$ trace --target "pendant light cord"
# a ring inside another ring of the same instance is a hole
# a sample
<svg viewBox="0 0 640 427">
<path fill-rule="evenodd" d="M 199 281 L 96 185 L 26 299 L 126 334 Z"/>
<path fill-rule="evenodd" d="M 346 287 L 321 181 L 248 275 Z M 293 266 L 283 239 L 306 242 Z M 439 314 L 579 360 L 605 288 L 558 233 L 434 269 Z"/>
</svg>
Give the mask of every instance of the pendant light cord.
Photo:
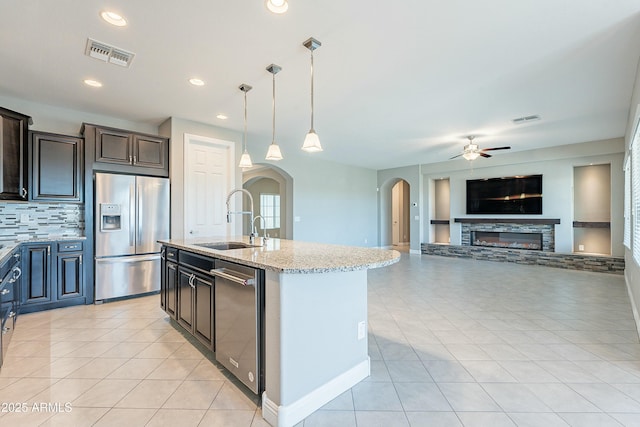
<svg viewBox="0 0 640 427">
<path fill-rule="evenodd" d="M 247 91 L 244 91 L 244 142 L 244 151 L 247 151 Z"/>
<path fill-rule="evenodd" d="M 273 81 L 272 88 L 272 108 L 273 112 L 272 117 L 272 143 L 275 143 L 275 126 L 276 110 L 275 95 L 276 97 L 275 84 L 275 73 L 273 73 L 272 76 L 272 83 Z"/>
<path fill-rule="evenodd" d="M 311 130 L 314 130 L 314 64 L 313 49 L 311 49 Z"/>
</svg>

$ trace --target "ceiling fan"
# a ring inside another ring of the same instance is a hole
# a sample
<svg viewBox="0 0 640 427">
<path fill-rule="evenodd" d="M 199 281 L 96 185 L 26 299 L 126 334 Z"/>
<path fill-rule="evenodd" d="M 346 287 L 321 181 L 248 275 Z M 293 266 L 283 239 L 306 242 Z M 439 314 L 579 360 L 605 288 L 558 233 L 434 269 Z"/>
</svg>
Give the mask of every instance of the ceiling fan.
<svg viewBox="0 0 640 427">
<path fill-rule="evenodd" d="M 462 153 L 452 157 L 449 159 L 454 159 L 461 156 L 467 160 L 472 161 L 481 156 L 487 158 L 492 157 L 491 155 L 486 153 L 486 151 L 504 150 L 512 148 L 510 146 L 500 147 L 486 148 L 482 149 L 475 143 L 473 141 L 475 137 L 471 135 L 466 137 L 469 141 L 468 145 L 465 145 Z"/>
</svg>

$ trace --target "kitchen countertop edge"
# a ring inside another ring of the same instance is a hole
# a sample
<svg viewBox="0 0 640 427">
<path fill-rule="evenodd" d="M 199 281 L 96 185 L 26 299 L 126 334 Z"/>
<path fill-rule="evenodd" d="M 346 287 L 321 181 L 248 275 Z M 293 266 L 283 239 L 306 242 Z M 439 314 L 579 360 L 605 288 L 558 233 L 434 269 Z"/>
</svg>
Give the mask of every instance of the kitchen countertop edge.
<svg viewBox="0 0 640 427">
<path fill-rule="evenodd" d="M 281 239 L 269 239 L 266 246 L 256 246 L 242 249 L 222 250 L 209 249 L 198 245 L 200 243 L 238 241 L 248 244 L 248 236 L 227 238 L 181 239 L 158 240 L 161 244 L 199 254 L 254 267 L 286 274 L 311 274 L 352 271 L 385 267 L 398 262 L 400 258 L 400 253 L 394 250 L 293 241 Z"/>
<path fill-rule="evenodd" d="M 0 251 L 0 264 L 4 263 L 7 259 L 14 251 L 15 249 L 20 247 L 23 244 L 35 243 L 52 242 L 87 240 L 86 236 L 64 236 L 60 237 L 38 238 L 16 241 L 14 240 L 0 241 L 1 246 Z"/>
</svg>

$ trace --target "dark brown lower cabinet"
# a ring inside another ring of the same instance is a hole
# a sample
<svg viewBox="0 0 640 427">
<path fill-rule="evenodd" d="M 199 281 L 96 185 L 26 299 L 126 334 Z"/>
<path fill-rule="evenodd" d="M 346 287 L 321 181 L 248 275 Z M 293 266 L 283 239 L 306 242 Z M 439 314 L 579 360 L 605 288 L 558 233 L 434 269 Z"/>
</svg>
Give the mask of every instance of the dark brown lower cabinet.
<svg viewBox="0 0 640 427">
<path fill-rule="evenodd" d="M 51 259 L 51 255 L 52 243 L 47 244 L 31 244 L 25 246 L 22 258 L 23 262 L 23 278 L 22 307 L 27 306 L 30 304 L 38 304 L 52 302 L 51 275 L 52 266 Z"/>
<path fill-rule="evenodd" d="M 83 295 L 83 265 L 82 267 L 83 258 L 81 253 L 71 254 L 59 255 L 57 258 L 57 288 L 58 293 L 57 296 L 58 300 L 80 297 Z"/>
<path fill-rule="evenodd" d="M 22 249 L 22 271 L 21 312 L 25 313 L 86 303 L 84 280 L 83 250 L 84 242 L 80 241 L 64 242 L 25 243 Z"/>
<path fill-rule="evenodd" d="M 178 266 L 178 301 L 177 320 L 179 324 L 192 334 L 203 344 L 209 349 L 214 350 L 214 279 L 210 277 L 185 267 Z M 167 263 L 167 270 L 170 263 Z"/>
</svg>

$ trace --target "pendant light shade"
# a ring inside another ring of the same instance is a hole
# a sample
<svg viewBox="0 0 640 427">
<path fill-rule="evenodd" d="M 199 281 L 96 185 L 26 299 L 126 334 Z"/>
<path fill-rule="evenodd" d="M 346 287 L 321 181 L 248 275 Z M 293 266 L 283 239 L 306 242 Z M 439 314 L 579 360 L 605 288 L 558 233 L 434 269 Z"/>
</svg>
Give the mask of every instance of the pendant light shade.
<svg viewBox="0 0 640 427">
<path fill-rule="evenodd" d="M 310 50 L 311 54 L 311 126 L 309 131 L 305 138 L 302 148 L 302 150 L 309 152 L 316 152 L 323 151 L 319 138 L 314 129 L 314 64 L 313 51 L 322 45 L 317 39 L 310 38 L 304 42 L 303 45 Z"/>
<path fill-rule="evenodd" d="M 272 141 L 270 145 L 266 156 L 266 160 L 277 161 L 283 159 L 280 148 L 277 144 L 275 140 L 275 114 L 276 110 L 275 97 L 275 75 L 282 69 L 279 65 L 271 64 L 265 69 L 272 74 Z"/>
<path fill-rule="evenodd" d="M 318 152 L 323 151 L 318 135 L 315 132 L 313 128 L 312 128 L 305 137 L 302 149 L 308 152 Z"/>
<path fill-rule="evenodd" d="M 249 168 L 253 166 L 250 156 L 247 149 L 247 92 L 253 88 L 246 84 L 242 84 L 238 87 L 244 94 L 244 126 L 243 141 L 244 151 L 242 155 L 238 166 L 241 168 Z"/>
<path fill-rule="evenodd" d="M 277 144 L 273 143 L 271 143 L 268 149 L 268 151 L 266 156 L 266 160 L 278 161 L 283 159 L 280 148 Z"/>
</svg>

